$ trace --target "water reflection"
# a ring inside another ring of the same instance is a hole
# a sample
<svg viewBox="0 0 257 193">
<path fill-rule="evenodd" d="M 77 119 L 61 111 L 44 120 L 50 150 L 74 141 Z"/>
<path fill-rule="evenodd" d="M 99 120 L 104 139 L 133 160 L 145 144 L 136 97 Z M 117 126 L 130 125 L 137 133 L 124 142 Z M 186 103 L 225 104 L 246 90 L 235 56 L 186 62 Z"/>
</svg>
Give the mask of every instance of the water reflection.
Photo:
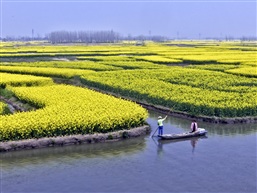
<svg viewBox="0 0 257 193">
<path fill-rule="evenodd" d="M 221 125 L 199 122 L 199 127 L 205 128 L 209 131 L 207 137 L 202 137 L 174 140 L 159 140 L 155 137 L 151 138 L 149 135 L 138 138 L 112 143 L 84 145 L 77 145 L 55 148 L 49 148 L 6 153 L 0 154 L 1 158 L 2 171 L 1 175 L 2 192 L 46 192 L 159 192 L 256 192 L 256 125 L 251 124 L 233 125 Z M 190 120 L 176 118 L 169 116 L 167 121 L 164 124 L 164 133 L 180 133 L 190 130 Z M 156 121 L 159 113 L 151 113 L 148 122 L 151 126 L 153 133 L 157 127 Z"/>
<path fill-rule="evenodd" d="M 76 145 L 59 147 L 53 147 L 41 149 L 25 150 L 14 152 L 1 153 L 0 156 L 2 162 L 2 166 L 5 167 L 16 165 L 44 164 L 55 160 L 61 160 L 66 162 L 70 162 L 76 160 L 87 158 L 91 158 L 100 157 L 105 158 L 112 157 L 116 157 L 120 156 L 133 154 L 143 150 L 146 146 L 146 140 L 142 137 L 131 139 L 122 141 L 105 143 Z"/>
<path fill-rule="evenodd" d="M 190 141 L 191 146 L 194 148 L 195 148 L 198 141 L 203 139 L 207 139 L 209 137 L 205 136 L 201 136 L 197 137 L 187 138 L 180 139 L 166 140 L 158 139 L 158 143 L 163 144 L 161 145 L 170 144 L 181 142 Z"/>
<path fill-rule="evenodd" d="M 192 147 L 192 154 L 194 153 L 197 145 L 200 140 L 203 140 L 209 138 L 206 136 L 198 136 L 200 137 L 187 138 L 181 139 L 165 140 L 161 139 L 157 137 L 152 137 L 152 139 L 156 146 L 157 154 L 159 156 L 163 154 L 164 152 L 164 146 L 171 146 L 173 144 L 178 143 L 182 143 L 187 144 Z M 189 142 L 190 143 L 185 143 L 187 142 Z M 170 150 L 170 147 L 169 148 Z"/>
<path fill-rule="evenodd" d="M 192 139 L 190 140 L 192 147 L 192 152 L 194 152 L 196 145 L 196 144 L 199 139 L 197 137 L 196 139 Z"/>
<path fill-rule="evenodd" d="M 163 153 L 163 144 L 161 142 L 160 144 L 158 140 L 158 143 L 157 154 L 160 155 Z"/>
<path fill-rule="evenodd" d="M 208 133 L 210 133 L 212 135 L 216 134 L 214 135 L 231 136 L 242 135 L 246 135 L 254 133 L 256 133 L 257 129 L 257 124 L 251 123 L 249 124 L 231 124 L 227 125 L 221 124 L 223 125 L 217 124 L 212 124 L 212 125 L 208 127 Z M 207 126 L 206 127 L 207 129 Z"/>
<path fill-rule="evenodd" d="M 160 156 L 163 152 L 163 144 L 159 142 L 161 141 L 157 139 L 159 138 L 157 137 L 152 137 L 152 139 L 155 145 L 156 145 L 157 151 L 157 155 Z"/>
</svg>

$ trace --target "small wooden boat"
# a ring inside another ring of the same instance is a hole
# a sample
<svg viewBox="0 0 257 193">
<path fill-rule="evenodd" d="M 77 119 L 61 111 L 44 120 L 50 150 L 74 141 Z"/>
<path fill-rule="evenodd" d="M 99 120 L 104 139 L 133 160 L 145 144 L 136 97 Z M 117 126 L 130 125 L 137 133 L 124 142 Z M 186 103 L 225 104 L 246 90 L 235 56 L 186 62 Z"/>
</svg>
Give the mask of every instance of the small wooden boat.
<svg viewBox="0 0 257 193">
<path fill-rule="evenodd" d="M 188 138 L 201 136 L 205 136 L 207 132 L 206 130 L 202 128 L 197 128 L 199 129 L 195 132 L 191 133 L 187 132 L 188 133 L 174 134 L 168 134 L 158 135 L 158 137 L 162 138 L 160 139 L 169 140 L 177 139 Z"/>
</svg>

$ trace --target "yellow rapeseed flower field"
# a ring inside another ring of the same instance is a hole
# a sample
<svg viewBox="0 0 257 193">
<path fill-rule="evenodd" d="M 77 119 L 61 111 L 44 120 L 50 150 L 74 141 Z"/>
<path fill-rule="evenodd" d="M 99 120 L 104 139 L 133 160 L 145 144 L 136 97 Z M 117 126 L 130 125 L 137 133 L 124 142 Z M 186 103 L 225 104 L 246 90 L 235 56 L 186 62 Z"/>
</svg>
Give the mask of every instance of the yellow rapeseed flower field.
<svg viewBox="0 0 257 193">
<path fill-rule="evenodd" d="M 40 77 L 29 75 L 10 74 L 8 74 L 10 73 L 0 73 L 0 87 L 4 88 L 8 85 L 15 86 L 29 86 L 46 85 L 53 84 L 53 80 L 51 78 L 45 77 Z"/>
<path fill-rule="evenodd" d="M 123 100 L 87 89 L 64 85 L 51 85 L 53 86 L 35 87 L 8 87 L 9 90 L 13 91 L 18 98 L 29 102 L 40 108 L 35 111 L 18 113 L 11 115 L 0 116 L 1 120 L 0 125 L 0 141 L 45 137 L 76 134 L 84 134 L 98 132 L 104 132 L 132 128 L 144 124 L 145 120 L 147 117 L 147 111 L 133 102 Z"/>
<path fill-rule="evenodd" d="M 61 77 L 65 79 L 69 79 L 75 76 L 80 78 L 85 86 L 90 86 L 136 100 L 172 109 L 172 110 L 198 116 L 237 117 L 257 116 L 256 93 L 257 93 L 256 64 L 257 52 L 256 43 L 235 42 L 199 41 L 174 41 L 158 43 L 147 41 L 140 45 L 133 41 L 124 43 L 89 45 L 78 44 L 70 45 L 52 45 L 45 42 L 31 42 L 26 44 L 22 42 L 5 42 L 1 45 L 0 56 L 3 61 L 0 65 L 0 71 L 4 72 L 35 75 L 40 76 L 47 76 L 47 78 L 24 75 L 1 73 L 1 87 L 12 90 L 20 99 L 28 101 L 40 108 L 34 111 L 1 116 L 0 140 L 13 140 L 47 136 L 66 135 L 80 133 L 104 132 L 136 126 L 142 124 L 147 116 L 146 111 L 137 105 L 130 102 L 97 93 L 91 90 L 62 85 L 55 85 L 50 77 Z"/>
</svg>

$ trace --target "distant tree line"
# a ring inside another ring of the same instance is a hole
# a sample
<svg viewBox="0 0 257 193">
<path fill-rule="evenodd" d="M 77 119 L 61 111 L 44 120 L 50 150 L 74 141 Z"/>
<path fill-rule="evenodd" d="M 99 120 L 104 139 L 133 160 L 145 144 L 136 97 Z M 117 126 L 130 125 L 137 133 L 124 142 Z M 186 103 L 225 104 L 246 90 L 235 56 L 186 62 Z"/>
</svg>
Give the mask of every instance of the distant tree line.
<svg viewBox="0 0 257 193">
<path fill-rule="evenodd" d="M 33 37 L 33 38 L 29 36 L 17 36 L 19 37 L 11 36 L 7 36 L 3 38 L 0 37 L 0 40 L 3 41 L 37 41 L 46 40 L 46 37 L 36 36 L 38 37 Z"/>
<path fill-rule="evenodd" d="M 143 35 L 133 36 L 131 35 L 123 36 L 118 33 L 113 31 L 114 30 L 98 31 L 67 31 L 63 30 L 61 31 L 54 31 L 47 34 L 43 37 L 39 36 L 38 34 L 35 38 L 33 34 L 33 32 L 31 37 L 27 36 L 21 36 L 17 37 L 11 36 L 7 36 L 4 38 L 0 38 L 1 41 L 26 41 L 45 40 L 50 42 L 54 44 L 55 43 L 113 43 L 124 40 L 136 41 L 140 41 L 142 42 L 146 40 L 149 40 L 157 42 L 161 42 L 169 40 L 172 40 L 177 39 L 175 40 L 191 39 L 189 38 L 180 38 L 178 39 L 174 38 L 174 39 L 163 36 L 159 35 Z M 199 38 L 202 40 L 206 40 L 229 41 L 239 40 L 243 41 L 256 41 L 257 37 L 251 36 L 243 36 L 239 38 L 234 38 L 236 37 L 226 35 L 225 37 L 213 37 Z"/>
<path fill-rule="evenodd" d="M 121 36 L 117 33 L 111 30 L 111 31 L 65 31 L 56 31 L 52 32 L 47 35 L 47 39 L 52 43 L 113 43 L 119 41 L 120 37 Z"/>
<path fill-rule="evenodd" d="M 125 36 L 121 38 L 121 40 L 140 41 L 144 41 L 149 40 L 157 42 L 161 42 L 165 41 L 170 40 L 169 38 L 164 36 L 158 35 L 145 36 L 145 35 L 134 36 L 128 35 L 129 36 Z"/>
<path fill-rule="evenodd" d="M 56 31 L 52 32 L 47 35 L 47 39 L 52 43 L 112 43 L 117 42 L 123 40 L 136 40 L 143 41 L 147 40 L 158 41 L 164 41 L 169 39 L 163 36 L 146 36 L 142 35 L 138 36 L 132 36 L 130 35 L 126 36 L 122 36 L 118 33 L 111 30 L 112 31 L 61 31 Z"/>
<path fill-rule="evenodd" d="M 251 36 L 244 36 L 239 39 L 242 41 L 256 41 L 257 39 L 257 37 Z"/>
<path fill-rule="evenodd" d="M 127 35 L 129 36 L 123 36 L 118 33 L 113 31 L 114 30 L 100 31 L 67 31 L 61 30 L 63 31 L 54 31 L 47 34 L 43 37 L 39 36 L 39 35 L 35 37 L 23 36 L 16 37 L 12 36 L 7 36 L 4 38 L 0 38 L 0 40 L 5 41 L 27 41 L 42 40 L 46 40 L 54 44 L 57 43 L 113 43 L 124 40 L 129 40 L 142 41 L 149 40 L 158 42 L 168 40 L 168 38 L 164 36 L 157 35 L 147 36 L 143 35 L 135 36 Z"/>
</svg>

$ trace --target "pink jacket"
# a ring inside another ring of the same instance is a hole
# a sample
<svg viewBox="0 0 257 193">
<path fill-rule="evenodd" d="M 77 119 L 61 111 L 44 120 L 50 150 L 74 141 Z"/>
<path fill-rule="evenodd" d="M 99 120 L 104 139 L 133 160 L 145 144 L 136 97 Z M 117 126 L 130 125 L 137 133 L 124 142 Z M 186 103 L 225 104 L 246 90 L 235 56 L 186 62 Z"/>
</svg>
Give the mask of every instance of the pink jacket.
<svg viewBox="0 0 257 193">
<path fill-rule="evenodd" d="M 193 127 L 195 123 L 195 130 L 197 131 L 198 130 L 198 126 L 196 122 L 192 122 L 191 125 L 191 130 L 193 130 Z"/>
</svg>

